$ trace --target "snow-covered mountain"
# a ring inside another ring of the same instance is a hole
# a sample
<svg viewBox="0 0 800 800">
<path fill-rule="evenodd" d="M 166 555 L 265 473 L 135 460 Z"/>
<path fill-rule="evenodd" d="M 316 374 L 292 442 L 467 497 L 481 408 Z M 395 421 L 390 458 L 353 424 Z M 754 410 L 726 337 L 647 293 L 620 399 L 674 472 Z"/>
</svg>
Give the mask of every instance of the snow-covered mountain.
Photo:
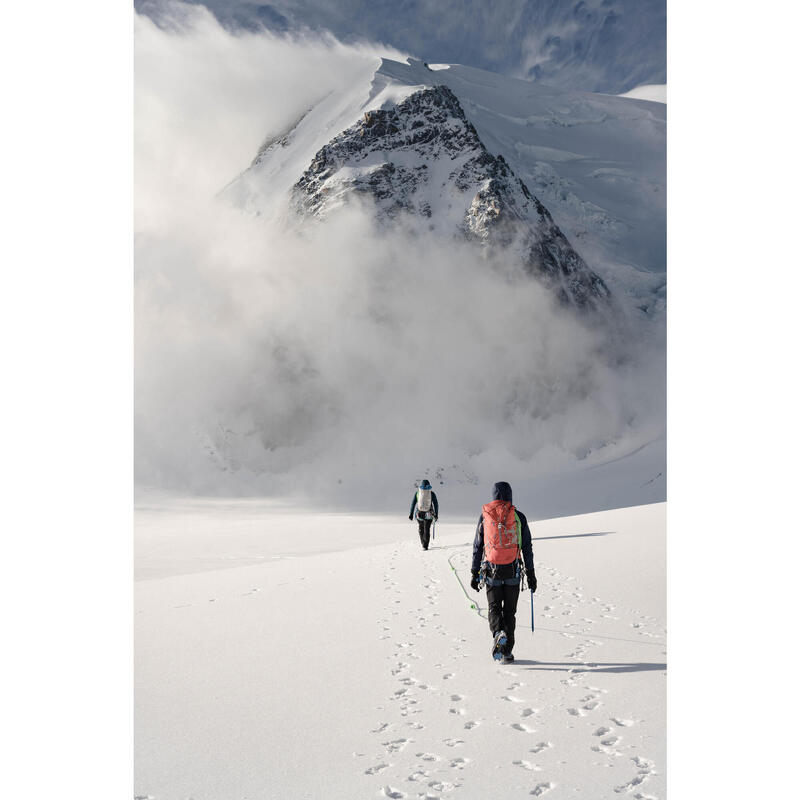
<svg viewBox="0 0 800 800">
<path fill-rule="evenodd" d="M 493 252 L 511 250 L 520 264 L 554 288 L 562 301 L 584 307 L 609 297 L 608 289 L 570 245 L 546 209 L 509 168 L 503 157 L 490 155 L 451 90 L 444 86 L 418 90 L 393 107 L 373 110 L 322 148 L 294 187 L 293 196 L 298 211 L 323 216 L 353 194 L 368 195 L 374 202 L 378 219 L 387 223 L 399 217 L 416 216 L 431 230 L 439 227 L 455 230 L 468 239 L 479 242 Z"/>
<path fill-rule="evenodd" d="M 490 4 L 479 0 L 412 0 L 400 4 L 394 0 L 242 0 L 200 0 L 228 27 L 256 29 L 262 27 L 275 32 L 330 31 L 343 41 L 367 40 L 385 43 L 422 60 L 458 62 L 567 89 L 621 93 L 643 84 L 666 83 L 666 0 L 494 0 Z M 157 17 L 159 4 L 152 0 L 137 0 L 137 8 Z"/>
<path fill-rule="evenodd" d="M 140 183 L 137 240 L 137 482 L 211 492 L 301 493 L 311 499 L 374 508 L 392 506 L 398 486 L 424 474 L 446 483 L 452 507 L 473 506 L 473 488 L 504 473 L 552 495 L 579 487 L 586 509 L 661 499 L 650 490 L 663 476 L 663 349 L 665 104 L 614 96 L 568 91 L 463 66 L 380 58 L 375 49 L 226 32 L 207 12 L 183 9 L 174 31 L 140 21 L 137 160 Z M 552 300 L 557 295 L 577 306 L 595 306 L 597 313 L 568 313 Z M 633 477 L 607 473 L 617 462 L 636 467 Z"/>
<path fill-rule="evenodd" d="M 462 66 L 429 65 L 411 59 L 405 64 L 386 59 L 348 93 L 328 95 L 305 111 L 290 129 L 264 143 L 249 168 L 226 189 L 225 196 L 254 213 L 283 213 L 286 204 L 302 216 L 324 217 L 350 199 L 369 198 L 381 223 L 415 222 L 427 230 L 474 240 L 496 253 L 503 248 L 513 255 L 515 262 L 553 287 L 562 300 L 589 307 L 613 294 L 630 295 L 641 309 L 650 311 L 663 305 L 665 220 L 664 163 L 664 105 L 602 95 L 564 92 Z"/>
</svg>

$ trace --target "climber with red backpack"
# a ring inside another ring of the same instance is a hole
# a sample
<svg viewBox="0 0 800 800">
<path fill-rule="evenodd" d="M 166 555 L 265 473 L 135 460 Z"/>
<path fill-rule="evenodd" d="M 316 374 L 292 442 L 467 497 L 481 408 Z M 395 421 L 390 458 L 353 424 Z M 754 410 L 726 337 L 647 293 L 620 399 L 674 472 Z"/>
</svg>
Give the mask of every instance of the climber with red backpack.
<svg viewBox="0 0 800 800">
<path fill-rule="evenodd" d="M 512 505 L 512 487 L 506 482 L 494 483 L 492 502 L 484 505 L 479 519 L 473 544 L 472 577 L 471 584 L 472 590 L 479 591 L 482 584 L 486 584 L 489 626 L 493 637 L 492 657 L 507 664 L 514 662 L 513 649 L 515 641 L 516 610 L 524 574 L 531 592 L 535 592 L 537 587 L 534 565 L 530 530 L 525 515 Z"/>
</svg>

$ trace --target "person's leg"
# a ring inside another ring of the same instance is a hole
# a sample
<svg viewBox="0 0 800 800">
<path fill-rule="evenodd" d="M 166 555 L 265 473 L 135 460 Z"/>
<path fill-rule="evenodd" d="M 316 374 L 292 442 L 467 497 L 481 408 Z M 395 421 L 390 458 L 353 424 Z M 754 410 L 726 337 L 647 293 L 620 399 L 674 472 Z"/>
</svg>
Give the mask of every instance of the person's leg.
<svg viewBox="0 0 800 800">
<path fill-rule="evenodd" d="M 430 536 L 432 521 L 431 519 L 425 519 L 424 532 L 423 547 L 426 551 L 428 549 L 430 541 Z"/>
<path fill-rule="evenodd" d="M 422 546 L 425 547 L 425 519 L 419 516 L 417 518 L 419 533 L 420 542 Z"/>
<path fill-rule="evenodd" d="M 488 617 L 490 630 L 493 636 L 499 631 L 503 629 L 503 615 L 502 611 L 503 593 L 503 586 L 486 586 L 488 609 Z"/>
<path fill-rule="evenodd" d="M 516 622 L 515 618 L 520 591 L 520 584 L 511 585 L 505 584 L 501 587 L 497 587 L 503 589 L 503 610 L 502 612 L 504 629 L 508 639 L 505 651 L 507 653 L 511 653 L 513 649 L 515 641 L 515 626 Z"/>
</svg>

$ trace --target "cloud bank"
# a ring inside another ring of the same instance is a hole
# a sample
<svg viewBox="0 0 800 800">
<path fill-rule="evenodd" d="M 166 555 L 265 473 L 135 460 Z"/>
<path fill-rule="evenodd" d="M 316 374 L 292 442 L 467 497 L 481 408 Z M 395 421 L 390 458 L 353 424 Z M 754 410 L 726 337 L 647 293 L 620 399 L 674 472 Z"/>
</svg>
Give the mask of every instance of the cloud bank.
<svg viewBox="0 0 800 800">
<path fill-rule="evenodd" d="M 330 38 L 283 38 L 264 33 L 226 33 L 204 9 L 174 6 L 172 17 L 158 27 L 142 16 L 136 18 L 135 245 L 136 394 L 135 443 L 138 484 L 199 493 L 299 494 L 330 503 L 358 495 L 377 507 L 425 473 L 441 472 L 452 482 L 486 482 L 498 474 L 539 475 L 635 449 L 663 432 L 663 339 L 661 329 L 620 308 L 611 328 L 592 328 L 553 303 L 550 293 L 465 244 L 402 231 L 382 232 L 374 228 L 368 208 L 347 207 L 323 225 L 298 231 L 239 212 L 219 198 L 219 190 L 248 164 L 264 139 L 281 131 L 320 96 L 348 85 L 391 51 L 345 46 Z"/>
</svg>

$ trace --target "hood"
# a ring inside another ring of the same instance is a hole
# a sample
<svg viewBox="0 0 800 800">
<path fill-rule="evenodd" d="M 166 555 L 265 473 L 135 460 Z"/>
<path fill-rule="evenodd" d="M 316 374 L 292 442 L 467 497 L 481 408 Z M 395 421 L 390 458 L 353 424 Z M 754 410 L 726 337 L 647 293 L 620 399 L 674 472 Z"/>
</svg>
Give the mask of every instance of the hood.
<svg viewBox="0 0 800 800">
<path fill-rule="evenodd" d="M 510 484 L 506 482 L 498 482 L 494 484 L 492 496 L 493 500 L 498 500 L 510 503 L 512 502 L 512 490 Z"/>
</svg>

